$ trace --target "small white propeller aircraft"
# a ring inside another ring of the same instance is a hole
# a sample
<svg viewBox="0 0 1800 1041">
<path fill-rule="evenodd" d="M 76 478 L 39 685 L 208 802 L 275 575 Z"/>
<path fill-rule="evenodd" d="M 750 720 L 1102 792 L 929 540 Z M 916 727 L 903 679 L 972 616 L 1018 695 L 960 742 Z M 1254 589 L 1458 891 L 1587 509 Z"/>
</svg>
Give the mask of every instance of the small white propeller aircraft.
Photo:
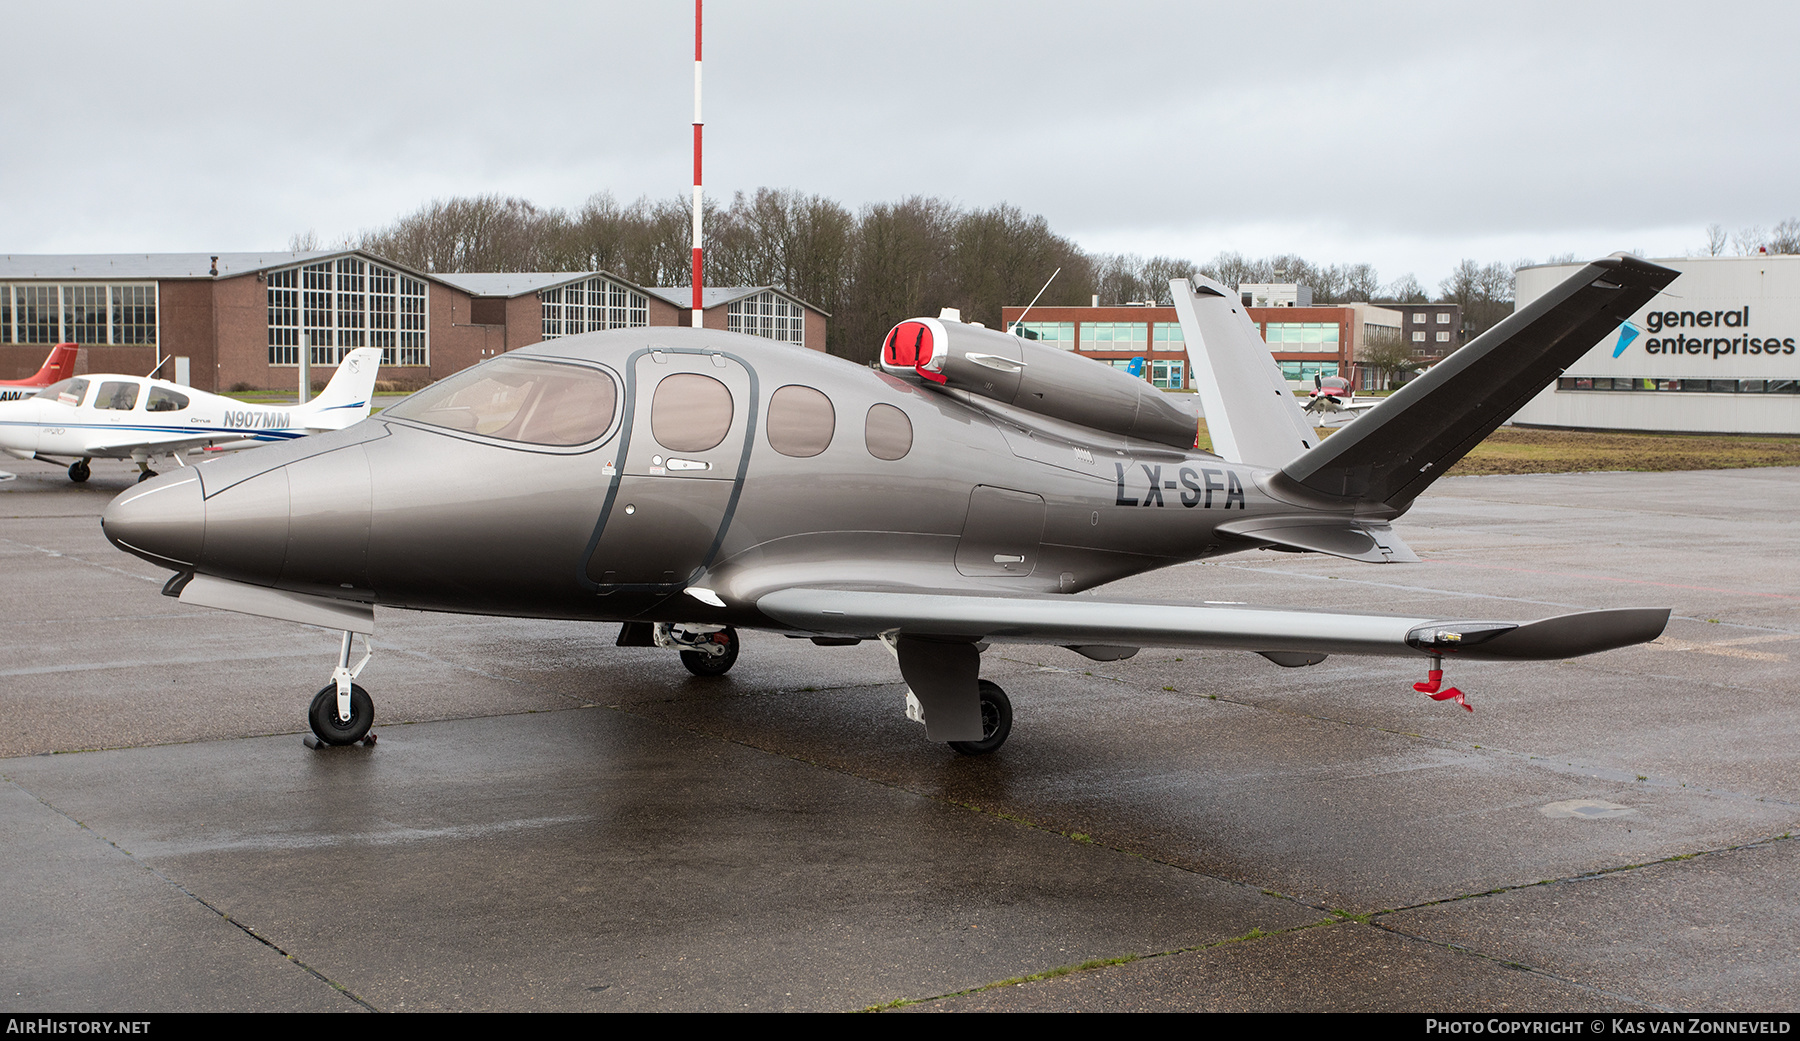
<svg viewBox="0 0 1800 1041">
<path fill-rule="evenodd" d="M 1357 401 L 1351 381 L 1341 376 L 1322 377 L 1315 375 L 1315 388 L 1303 410 L 1310 413 L 1329 414 L 1345 412 L 1358 413 L 1372 408 L 1380 403 L 1380 399 Z"/>
<path fill-rule="evenodd" d="M 181 453 L 197 449 L 233 450 L 347 427 L 369 416 L 374 382 L 381 360 L 380 348 L 353 349 L 342 361 L 325 390 L 314 401 L 290 407 L 254 405 L 158 379 L 120 374 L 93 374 L 61 380 L 22 400 L 0 402 L 0 451 L 22 459 L 70 460 L 68 472 L 72 482 L 88 480 L 91 458 L 129 459 L 139 465 L 141 481 L 157 475 L 149 466 L 153 458 L 166 455 L 182 466 Z"/>
</svg>

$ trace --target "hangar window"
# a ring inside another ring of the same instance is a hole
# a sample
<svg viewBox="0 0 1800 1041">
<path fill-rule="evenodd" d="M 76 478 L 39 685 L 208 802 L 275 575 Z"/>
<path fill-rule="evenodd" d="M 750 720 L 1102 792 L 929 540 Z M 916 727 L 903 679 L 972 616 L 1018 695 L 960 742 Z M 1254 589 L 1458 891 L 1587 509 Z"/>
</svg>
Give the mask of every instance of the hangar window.
<svg viewBox="0 0 1800 1041">
<path fill-rule="evenodd" d="M 66 285 L 61 287 L 64 332 L 70 341 L 85 344 L 107 343 L 108 303 L 107 287 L 103 285 Z"/>
<path fill-rule="evenodd" d="M 709 450 L 720 444 L 729 431 L 733 417 L 733 402 L 729 389 L 722 383 L 708 376 L 692 373 L 676 373 L 665 378 L 658 384 L 653 396 L 651 414 L 652 437 L 670 451 L 697 452 Z"/>
<path fill-rule="evenodd" d="M 606 278 L 594 278 L 546 291 L 541 294 L 542 310 L 542 338 L 548 339 L 610 329 L 648 326 L 648 302 L 645 296 Z"/>
<path fill-rule="evenodd" d="M 804 305 L 771 291 L 766 291 L 732 302 L 727 309 L 727 330 L 804 346 Z"/>
<path fill-rule="evenodd" d="M 865 421 L 865 439 L 868 452 L 877 458 L 892 461 L 901 459 L 909 453 L 913 438 L 913 432 L 909 417 L 900 408 L 879 402 L 870 408 Z"/>
<path fill-rule="evenodd" d="M 820 391 L 805 386 L 791 385 L 778 389 L 771 397 L 767 422 L 767 434 L 770 445 L 779 453 L 792 457 L 805 458 L 819 455 L 829 446 L 835 431 L 835 411 L 828 397 Z"/>
<path fill-rule="evenodd" d="M 46 343 L 73 342 L 86 345 L 131 344 L 155 345 L 157 286 L 88 283 L 55 285 L 0 284 L 0 343 Z"/>
<path fill-rule="evenodd" d="M 616 411 L 617 387 L 609 374 L 587 367 L 508 357 L 504 357 L 466 370 L 426 388 L 385 411 L 383 415 L 504 440 L 550 446 L 582 445 L 603 435 L 611 426 Z"/>
<path fill-rule="evenodd" d="M 425 331 L 426 283 L 354 255 L 266 273 L 269 363 L 273 365 L 298 365 L 301 343 L 311 342 L 310 364 L 333 366 L 359 346 L 373 346 L 382 349 L 382 365 L 428 365 L 429 361 Z"/>
<path fill-rule="evenodd" d="M 1182 327 L 1177 323 L 1169 323 L 1165 322 L 1155 324 L 1152 331 L 1153 337 L 1153 351 L 1179 351 L 1185 349 L 1185 341 Z"/>
</svg>

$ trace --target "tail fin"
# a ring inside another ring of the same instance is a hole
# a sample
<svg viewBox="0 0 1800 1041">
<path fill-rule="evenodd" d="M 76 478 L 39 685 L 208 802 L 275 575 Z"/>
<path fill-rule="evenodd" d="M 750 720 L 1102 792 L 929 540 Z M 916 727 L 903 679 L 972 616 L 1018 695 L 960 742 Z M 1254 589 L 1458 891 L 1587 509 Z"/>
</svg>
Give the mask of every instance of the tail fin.
<svg viewBox="0 0 1800 1041">
<path fill-rule="evenodd" d="M 1396 514 L 1503 422 L 1676 278 L 1679 273 L 1623 253 L 1592 263 L 1449 356 L 1315 448 L 1286 464 L 1278 482 L 1301 494 L 1309 492 L 1366 506 L 1386 506 Z"/>
<path fill-rule="evenodd" d="M 374 384 L 381 362 L 381 348 L 364 347 L 353 350 L 343 360 L 328 384 L 318 397 L 297 410 L 299 424 L 315 430 L 335 430 L 349 426 L 367 417 L 370 412 Z"/>
<path fill-rule="evenodd" d="M 54 346 L 39 371 L 24 384 L 32 386 L 47 386 L 73 376 L 79 347 L 76 343 L 59 343 Z"/>
<path fill-rule="evenodd" d="M 1199 371 L 1195 380 L 1214 451 L 1229 461 L 1279 468 L 1320 443 L 1317 436 L 1234 292 L 1209 278 L 1197 277 L 1193 286 L 1186 280 L 1172 280 L 1170 286 L 1190 359 Z"/>
</svg>

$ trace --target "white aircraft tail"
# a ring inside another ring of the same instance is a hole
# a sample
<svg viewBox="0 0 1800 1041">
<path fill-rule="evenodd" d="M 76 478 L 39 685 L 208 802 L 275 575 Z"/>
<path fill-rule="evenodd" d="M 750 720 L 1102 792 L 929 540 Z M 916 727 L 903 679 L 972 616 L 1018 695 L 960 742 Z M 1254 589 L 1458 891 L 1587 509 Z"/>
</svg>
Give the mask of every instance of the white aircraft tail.
<svg viewBox="0 0 1800 1041">
<path fill-rule="evenodd" d="M 297 425 L 320 431 L 341 429 L 362 420 L 370 414 L 374 384 L 381 362 L 381 348 L 364 347 L 353 350 L 342 361 L 326 387 L 317 398 L 296 410 Z"/>
<path fill-rule="evenodd" d="M 1314 447 L 1319 438 L 1285 381 L 1269 350 L 1231 289 L 1211 279 L 1197 277 L 1192 285 L 1185 279 L 1172 280 L 1170 286 L 1191 362 L 1214 452 L 1231 462 L 1280 468 Z"/>
</svg>

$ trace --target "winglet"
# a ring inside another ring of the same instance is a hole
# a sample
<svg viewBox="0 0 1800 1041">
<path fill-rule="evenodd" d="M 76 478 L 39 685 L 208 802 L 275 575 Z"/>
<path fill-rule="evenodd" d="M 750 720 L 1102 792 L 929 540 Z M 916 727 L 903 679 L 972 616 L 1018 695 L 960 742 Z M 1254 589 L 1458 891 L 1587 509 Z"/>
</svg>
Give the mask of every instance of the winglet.
<svg viewBox="0 0 1800 1041">
<path fill-rule="evenodd" d="M 1198 276 L 1192 284 L 1182 279 L 1171 280 L 1170 287 L 1190 358 L 1196 369 L 1196 382 L 1214 451 L 1228 461 L 1281 468 L 1320 443 L 1256 329 L 1230 289 L 1210 279 Z"/>
<path fill-rule="evenodd" d="M 345 357 L 322 394 L 298 410 L 301 425 L 316 430 L 342 429 L 367 417 L 370 413 L 374 383 L 380 367 L 382 351 L 378 348 L 365 347 L 353 350 Z"/>
</svg>

